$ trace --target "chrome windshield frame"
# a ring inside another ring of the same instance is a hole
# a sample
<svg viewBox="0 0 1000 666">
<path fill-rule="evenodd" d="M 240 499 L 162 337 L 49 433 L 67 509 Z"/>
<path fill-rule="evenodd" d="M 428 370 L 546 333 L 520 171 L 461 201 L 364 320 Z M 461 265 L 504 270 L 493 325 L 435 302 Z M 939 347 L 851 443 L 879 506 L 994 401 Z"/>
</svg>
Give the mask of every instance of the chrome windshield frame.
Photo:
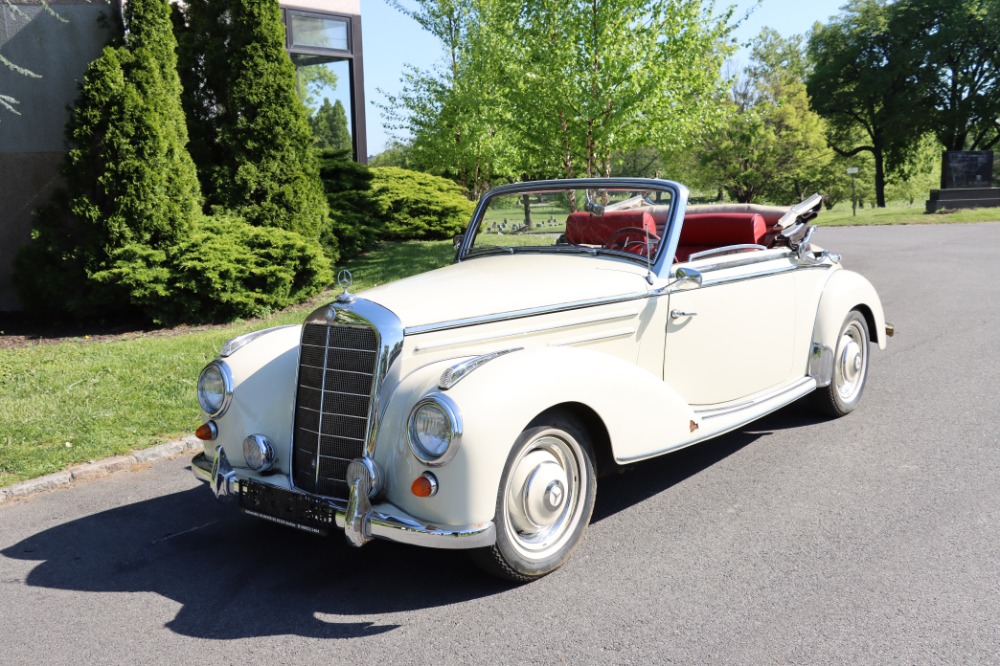
<svg viewBox="0 0 1000 666">
<path fill-rule="evenodd" d="M 664 233 L 655 260 L 648 267 L 656 277 L 663 279 L 668 278 L 679 240 L 681 223 L 689 196 L 689 191 L 684 185 L 668 180 L 643 178 L 581 178 L 523 182 L 501 186 L 487 191 L 480 200 L 462 240 L 456 249 L 455 264 L 476 257 L 469 254 L 491 200 L 496 197 L 529 192 L 566 190 L 571 189 L 582 190 L 599 189 L 650 190 L 670 193 L 670 208 Z M 611 251 L 605 251 L 595 255 L 605 258 L 646 263 L 640 255 Z"/>
</svg>

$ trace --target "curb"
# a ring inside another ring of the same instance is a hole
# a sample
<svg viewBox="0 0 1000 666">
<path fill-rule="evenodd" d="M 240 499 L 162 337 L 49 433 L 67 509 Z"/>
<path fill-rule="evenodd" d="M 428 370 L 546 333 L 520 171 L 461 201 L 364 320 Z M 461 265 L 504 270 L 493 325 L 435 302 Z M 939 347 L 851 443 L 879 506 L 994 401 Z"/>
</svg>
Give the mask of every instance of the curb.
<svg viewBox="0 0 1000 666">
<path fill-rule="evenodd" d="M 184 454 L 202 451 L 203 442 L 193 436 L 186 436 L 178 440 L 168 442 L 122 456 L 116 456 L 72 467 L 68 470 L 32 479 L 0 489 L 0 506 L 43 492 L 71 486 L 78 482 L 86 482 L 137 466 L 174 458 Z"/>
</svg>

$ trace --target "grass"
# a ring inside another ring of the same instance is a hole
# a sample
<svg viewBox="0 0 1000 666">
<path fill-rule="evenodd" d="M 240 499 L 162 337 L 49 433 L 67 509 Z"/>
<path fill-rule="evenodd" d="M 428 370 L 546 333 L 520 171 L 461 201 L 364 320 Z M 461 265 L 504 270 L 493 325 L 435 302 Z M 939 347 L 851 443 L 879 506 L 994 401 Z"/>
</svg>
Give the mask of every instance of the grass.
<svg viewBox="0 0 1000 666">
<path fill-rule="evenodd" d="M 286 310 L 264 319 L 167 335 L 158 332 L 125 339 L 95 342 L 83 337 L 60 342 L 0 350 L 0 487 L 93 460 L 122 454 L 191 433 L 200 425 L 195 382 L 202 367 L 217 354 L 223 342 L 237 335 L 269 326 L 300 322 L 317 303 Z M 355 279 L 353 292 L 447 264 L 455 252 L 450 241 L 392 243 L 348 264 Z M 332 300 L 330 292 L 322 300 Z"/>
<path fill-rule="evenodd" d="M 841 202 L 831 210 L 822 210 L 816 222 L 821 226 L 849 226 L 915 224 L 938 224 L 1000 221 L 1000 208 L 969 209 L 945 213 L 925 214 L 923 202 L 915 202 L 911 205 L 903 203 L 889 203 L 886 208 L 859 208 L 854 216 L 849 202 Z"/>
<path fill-rule="evenodd" d="M 286 310 L 264 319 L 165 334 L 158 332 L 108 341 L 95 341 L 82 337 L 55 343 L 0 350 L 0 487 L 93 460 L 130 452 L 192 432 L 200 423 L 195 389 L 198 372 L 216 354 L 225 340 L 252 330 L 300 321 L 321 300 L 331 300 L 333 292 L 313 303 Z M 451 241 L 391 243 L 347 264 L 354 276 L 354 292 L 448 264 L 455 253 Z M 896 205 L 883 209 L 862 209 L 853 217 L 849 206 L 842 203 L 832 211 L 824 211 L 817 221 L 824 226 L 891 224 L 914 224 L 1000 221 L 1000 209 L 984 209 L 925 215 L 921 205 Z M 522 243 L 538 242 L 527 234 L 497 237 L 509 245 L 515 238 Z"/>
</svg>

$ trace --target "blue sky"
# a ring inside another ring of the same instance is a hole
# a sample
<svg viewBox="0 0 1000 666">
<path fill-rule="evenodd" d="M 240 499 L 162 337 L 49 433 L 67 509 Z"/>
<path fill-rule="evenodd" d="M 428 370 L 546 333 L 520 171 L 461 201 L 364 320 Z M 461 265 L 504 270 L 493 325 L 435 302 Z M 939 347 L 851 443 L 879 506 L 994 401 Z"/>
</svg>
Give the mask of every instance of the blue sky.
<svg viewBox="0 0 1000 666">
<path fill-rule="evenodd" d="M 422 69 L 432 67 L 443 55 L 441 44 L 422 31 L 417 24 L 396 10 L 388 6 L 385 0 L 361 0 L 365 87 L 367 105 L 368 147 L 370 155 L 380 153 L 391 138 L 383 123 L 382 115 L 377 104 L 385 102 L 385 95 L 380 90 L 392 94 L 401 90 L 401 76 L 404 64 L 412 64 Z M 801 34 L 809 30 L 815 21 L 826 22 L 847 0 L 759 0 L 735 0 L 737 17 L 753 10 L 735 34 L 740 41 L 747 41 L 756 35 L 767 25 L 784 35 Z M 718 7 L 728 4 L 725 0 L 717 0 Z"/>
</svg>

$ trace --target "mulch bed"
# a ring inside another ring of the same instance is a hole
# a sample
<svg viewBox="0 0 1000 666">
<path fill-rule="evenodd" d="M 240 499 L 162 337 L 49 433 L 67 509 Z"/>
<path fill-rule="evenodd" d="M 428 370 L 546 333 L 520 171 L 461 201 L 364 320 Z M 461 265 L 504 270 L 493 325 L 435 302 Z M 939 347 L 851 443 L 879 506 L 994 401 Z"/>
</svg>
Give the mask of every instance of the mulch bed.
<svg viewBox="0 0 1000 666">
<path fill-rule="evenodd" d="M 41 324 L 31 320 L 21 313 L 0 312 L 0 350 L 32 346 L 56 344 L 71 341 L 82 344 L 87 344 L 144 337 L 178 335 L 189 332 L 221 328 L 225 324 L 159 328 L 135 322 L 122 322 L 87 324 Z"/>
</svg>

